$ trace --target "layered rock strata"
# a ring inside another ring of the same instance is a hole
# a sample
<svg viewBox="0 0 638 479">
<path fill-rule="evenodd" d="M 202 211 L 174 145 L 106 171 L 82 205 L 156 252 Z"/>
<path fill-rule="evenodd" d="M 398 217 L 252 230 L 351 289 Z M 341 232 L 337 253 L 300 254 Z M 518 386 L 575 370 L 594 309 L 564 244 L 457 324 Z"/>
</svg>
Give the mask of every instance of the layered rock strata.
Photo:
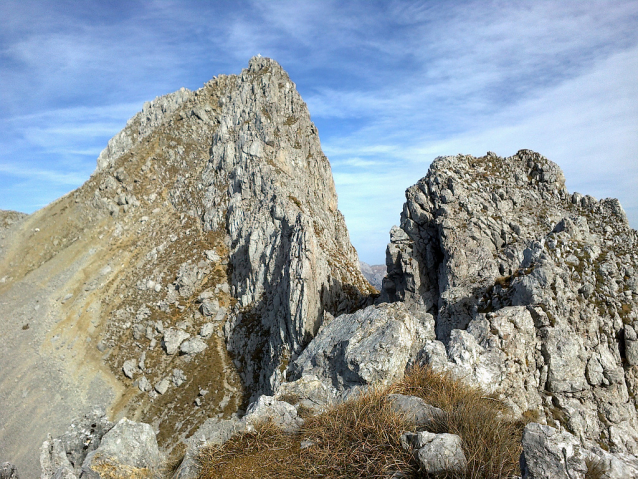
<svg viewBox="0 0 638 479">
<path fill-rule="evenodd" d="M 638 362 L 635 352 L 638 303 L 638 233 L 630 228 L 619 201 L 568 193 L 560 167 L 538 154 L 525 149 L 510 158 L 501 158 L 491 153 L 481 158 L 462 156 L 439 158 L 433 162 L 426 177 L 407 190 L 400 227 L 393 227 L 387 253 L 388 272 L 381 299 L 421 305 L 435 316 L 437 340 L 429 342 L 421 352 L 421 361 L 443 368 L 500 393 L 518 414 L 537 414 L 549 424 L 566 428 L 584 442 L 598 443 L 614 451 L 638 453 L 638 419 L 636 409 Z"/>
</svg>

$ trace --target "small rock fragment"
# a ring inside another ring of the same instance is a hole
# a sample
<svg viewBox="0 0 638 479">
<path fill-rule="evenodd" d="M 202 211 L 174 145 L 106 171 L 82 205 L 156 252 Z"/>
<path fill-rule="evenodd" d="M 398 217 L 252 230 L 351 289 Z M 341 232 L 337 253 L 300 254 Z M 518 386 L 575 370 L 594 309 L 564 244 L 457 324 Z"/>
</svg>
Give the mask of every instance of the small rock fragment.
<svg viewBox="0 0 638 479">
<path fill-rule="evenodd" d="M 122 370 L 126 377 L 132 379 L 134 375 L 137 371 L 137 361 L 134 359 L 130 359 L 126 361 L 125 361 L 123 365 Z"/>
<path fill-rule="evenodd" d="M 152 389 L 152 385 L 151 384 L 145 376 L 142 376 L 138 381 L 138 387 L 142 392 L 146 392 L 151 390 Z"/>
<path fill-rule="evenodd" d="M 172 381 L 174 385 L 174 386 L 178 387 L 186 381 L 186 377 L 183 371 L 179 369 L 174 369 L 173 372 Z"/>
<path fill-rule="evenodd" d="M 163 378 L 155 387 L 155 391 L 160 394 L 165 394 L 168 389 L 170 385 L 170 381 L 167 378 Z"/>
<path fill-rule="evenodd" d="M 164 347 L 167 354 L 172 355 L 176 353 L 179 349 L 182 342 L 189 338 L 191 336 L 189 334 L 183 331 L 178 329 L 169 328 L 165 330 L 163 338 Z"/>
<path fill-rule="evenodd" d="M 180 347 L 180 352 L 184 354 L 190 354 L 188 355 L 196 354 L 202 352 L 207 348 L 207 344 L 200 338 L 197 337 L 183 342 Z"/>
</svg>

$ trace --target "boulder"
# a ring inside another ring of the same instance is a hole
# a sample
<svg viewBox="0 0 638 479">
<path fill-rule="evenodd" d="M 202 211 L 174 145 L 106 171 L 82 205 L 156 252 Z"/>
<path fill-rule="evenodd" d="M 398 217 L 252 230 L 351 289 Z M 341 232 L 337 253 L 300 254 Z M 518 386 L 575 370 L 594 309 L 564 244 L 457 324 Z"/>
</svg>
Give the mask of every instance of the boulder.
<svg viewBox="0 0 638 479">
<path fill-rule="evenodd" d="M 282 383 L 274 397 L 275 399 L 288 402 L 294 405 L 300 406 L 315 413 L 318 413 L 324 410 L 336 400 L 337 393 L 334 388 L 329 386 L 314 375 L 304 375 L 296 381 Z"/>
<path fill-rule="evenodd" d="M 203 315 L 208 317 L 215 316 L 219 309 L 219 304 L 217 300 L 213 299 L 207 299 L 203 299 L 201 307 L 201 311 Z"/>
<path fill-rule="evenodd" d="M 297 415 L 297 411 L 295 407 L 286 402 L 277 400 L 271 396 L 261 396 L 249 406 L 243 419 L 248 427 L 262 422 L 271 421 L 277 426 L 288 432 L 294 432 L 303 424 L 303 420 Z"/>
<path fill-rule="evenodd" d="M 434 324 L 432 315 L 418 311 L 411 311 L 402 303 L 385 303 L 368 307 L 353 314 L 342 315 L 324 325 L 299 357 L 290 365 L 291 377 L 296 379 L 306 375 L 314 375 L 341 391 L 354 387 L 378 384 L 387 385 L 403 377 L 406 366 L 427 341 L 434 338 Z"/>
<path fill-rule="evenodd" d="M 82 465 L 82 472 L 88 474 L 97 472 L 92 469 L 103 461 L 110 464 L 155 470 L 160 467 L 164 459 L 158 448 L 156 437 L 152 427 L 148 424 L 136 422 L 123 418 L 103 437 L 97 449 L 88 454 Z"/>
<path fill-rule="evenodd" d="M 462 442 L 460 436 L 446 433 L 440 434 L 436 434 L 424 431 L 416 433 L 406 433 L 402 435 L 401 442 L 404 448 L 410 450 L 414 450 L 414 454 L 419 464 L 422 471 L 427 474 L 438 474 L 448 472 L 453 472 L 463 474 L 467 466 L 467 461 L 462 449 Z"/>
<path fill-rule="evenodd" d="M 200 353 L 204 351 L 207 347 L 206 342 L 202 339 L 198 337 L 194 337 L 196 338 L 189 339 L 183 342 L 180 346 L 180 352 L 183 354 L 191 355 Z"/>
<path fill-rule="evenodd" d="M 179 329 L 169 328 L 164 331 L 163 340 L 163 345 L 165 350 L 168 355 L 172 355 L 178 352 L 180 345 L 191 336 L 187 333 Z"/>
<path fill-rule="evenodd" d="M 414 396 L 410 396 L 399 394 L 392 394 L 387 397 L 393 410 L 398 413 L 404 415 L 408 421 L 413 422 L 418 427 L 429 429 L 433 427 L 437 424 L 444 424 L 448 415 L 441 409 L 433 406 L 427 403 L 421 398 Z"/>
<path fill-rule="evenodd" d="M 0 479 L 19 479 L 17 468 L 11 463 L 5 462 L 0 465 Z"/>
<path fill-rule="evenodd" d="M 133 359 L 129 359 L 123 363 L 122 370 L 126 377 L 133 379 L 134 375 L 138 370 L 137 360 Z"/>
</svg>

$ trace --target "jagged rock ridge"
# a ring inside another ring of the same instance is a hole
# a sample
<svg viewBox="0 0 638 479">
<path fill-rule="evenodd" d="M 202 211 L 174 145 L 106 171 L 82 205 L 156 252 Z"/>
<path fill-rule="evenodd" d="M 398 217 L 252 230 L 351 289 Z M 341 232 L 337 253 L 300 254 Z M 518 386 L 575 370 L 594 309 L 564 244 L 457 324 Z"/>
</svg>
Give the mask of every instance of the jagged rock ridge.
<svg viewBox="0 0 638 479">
<path fill-rule="evenodd" d="M 518 414 L 532 410 L 550 424 L 565 427 L 585 443 L 593 441 L 618 452 L 638 453 L 638 419 L 636 412 L 638 361 L 636 356 L 638 295 L 638 233 L 630 228 L 619 201 L 567 193 L 561 168 L 537 153 L 523 149 L 510 158 L 501 158 L 491 153 L 484 157 L 458 156 L 435 159 L 426 177 L 407 190 L 400 228 L 393 228 L 387 252 L 388 273 L 381 299 L 421 305 L 435 315 L 438 341 L 429 342 L 420 354 L 423 361 L 448 369 L 500 393 Z"/>
<path fill-rule="evenodd" d="M 0 248 L 0 294 L 7 336 L 0 348 L 0 359 L 8 370 L 0 405 L 10 419 L 0 436 L 0 446 L 28 476 L 37 474 L 33 454 L 48 432 L 60 436 L 72 418 L 102 404 L 114 420 L 125 415 L 159 429 L 158 442 L 169 450 L 211 416 L 228 417 L 260 391 L 272 393 L 283 379 L 286 365 L 316 333 L 325 316 L 353 310 L 373 291 L 359 271 L 357 254 L 349 242 L 346 225 L 337 207 L 337 198 L 328 160 L 321 151 L 318 135 L 306 107 L 286 72 L 273 60 L 255 57 L 240 75 L 220 75 L 196 91 L 181 90 L 146 104 L 99 156 L 97 170 L 82 187 L 6 229 Z M 19 417 L 32 417 L 32 427 L 25 431 Z"/>
</svg>

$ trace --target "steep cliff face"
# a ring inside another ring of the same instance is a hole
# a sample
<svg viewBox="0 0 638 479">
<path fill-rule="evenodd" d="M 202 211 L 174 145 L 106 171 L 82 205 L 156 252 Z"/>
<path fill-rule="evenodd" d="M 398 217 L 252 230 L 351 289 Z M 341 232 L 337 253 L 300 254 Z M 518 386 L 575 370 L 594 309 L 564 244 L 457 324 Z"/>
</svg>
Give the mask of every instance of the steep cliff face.
<svg viewBox="0 0 638 479">
<path fill-rule="evenodd" d="M 226 327 L 229 349 L 239 356 L 248 349 L 253 355 L 253 360 L 242 359 L 245 383 L 249 387 L 258 384 L 262 392 L 273 392 L 281 381 L 286 361 L 298 354 L 316 333 L 323 319 L 324 310 L 336 315 L 356 307 L 372 289 L 360 273 L 357 254 L 350 243 L 343 217 L 337 208 L 337 197 L 328 160 L 321 150 L 318 136 L 305 105 L 288 76 L 276 62 L 262 58 L 252 59 L 250 68 L 232 81 L 228 92 L 221 100 L 220 125 L 214 134 L 211 160 L 203 176 L 210 184 L 204 191 L 204 228 L 215 229 L 224 221 L 230 239 L 231 293 L 237 298 L 240 312 Z"/>
<path fill-rule="evenodd" d="M 314 336 L 326 313 L 348 312 L 362 302 L 372 289 L 359 271 L 357 253 L 350 244 L 345 223 L 340 213 L 330 168 L 305 105 L 285 71 L 273 60 L 255 57 L 240 75 L 218 76 L 196 91 L 181 90 L 148 103 L 102 151 L 96 172 L 82 187 L 2 231 L 0 246 L 0 301 L 5 339 L 0 348 L 0 361 L 9 371 L 0 384 L 0 407 L 9 421 L 0 434 L 1 450 L 16 461 L 24 474 L 36 476 L 37 459 L 32 456 L 49 432 L 60 435 L 72 418 L 99 404 L 106 407 L 114 420 L 123 415 L 153 424 L 159 430 L 158 441 L 169 449 L 211 415 L 228 417 L 257 392 L 272 392 L 281 380 L 287 363 Z M 26 431 L 19 417 L 33 417 Z"/>
<path fill-rule="evenodd" d="M 437 340 L 428 343 L 421 353 L 422 361 L 450 370 L 499 392 L 519 414 L 529 410 L 538 412 L 549 423 L 559 422 L 584 441 L 596 441 L 618 451 L 638 452 L 638 426 L 636 403 L 638 364 L 636 331 L 638 316 L 638 233 L 629 227 L 619 201 L 567 193 L 560 168 L 537 153 L 526 150 L 504 159 L 490 153 L 484 157 L 458 156 L 435 159 L 426 177 L 407 190 L 400 228 L 393 228 L 387 252 L 388 273 L 381 299 L 421 304 L 435 315 Z"/>
</svg>

